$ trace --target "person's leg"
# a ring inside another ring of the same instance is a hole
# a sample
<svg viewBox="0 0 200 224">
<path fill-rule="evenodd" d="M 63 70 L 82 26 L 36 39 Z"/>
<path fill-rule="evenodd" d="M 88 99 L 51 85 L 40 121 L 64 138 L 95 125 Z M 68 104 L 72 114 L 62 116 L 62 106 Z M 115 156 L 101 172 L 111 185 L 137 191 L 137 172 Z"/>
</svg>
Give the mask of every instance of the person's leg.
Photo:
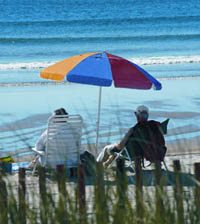
<svg viewBox="0 0 200 224">
<path fill-rule="evenodd" d="M 28 169 L 30 169 L 34 168 L 39 161 L 40 156 L 38 155 L 36 155 L 33 160 L 32 160 L 28 166 Z"/>
<path fill-rule="evenodd" d="M 69 170 L 69 177 L 77 177 L 78 175 L 78 167 L 70 167 Z"/>
<path fill-rule="evenodd" d="M 104 162 L 103 161 L 103 166 L 106 168 L 114 161 L 117 156 L 118 155 L 109 155 L 108 159 Z"/>
</svg>

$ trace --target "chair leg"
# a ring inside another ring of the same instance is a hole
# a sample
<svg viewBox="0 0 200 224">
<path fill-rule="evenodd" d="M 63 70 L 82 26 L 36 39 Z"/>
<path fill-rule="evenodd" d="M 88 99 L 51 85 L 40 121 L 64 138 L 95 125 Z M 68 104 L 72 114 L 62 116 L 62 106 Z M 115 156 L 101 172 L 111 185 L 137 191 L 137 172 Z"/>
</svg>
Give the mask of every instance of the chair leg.
<svg viewBox="0 0 200 224">
<path fill-rule="evenodd" d="M 125 152 L 128 159 L 130 163 L 129 168 L 130 166 L 135 174 L 135 170 L 134 161 L 132 161 L 130 156 L 127 150 L 128 149 L 124 149 Z"/>
<path fill-rule="evenodd" d="M 32 175 L 34 175 L 37 167 L 40 156 L 38 155 L 37 155 L 34 162 L 34 167 L 33 168 Z"/>
<path fill-rule="evenodd" d="M 165 162 L 165 160 L 163 160 L 163 163 L 166 170 L 169 171 Z"/>
</svg>

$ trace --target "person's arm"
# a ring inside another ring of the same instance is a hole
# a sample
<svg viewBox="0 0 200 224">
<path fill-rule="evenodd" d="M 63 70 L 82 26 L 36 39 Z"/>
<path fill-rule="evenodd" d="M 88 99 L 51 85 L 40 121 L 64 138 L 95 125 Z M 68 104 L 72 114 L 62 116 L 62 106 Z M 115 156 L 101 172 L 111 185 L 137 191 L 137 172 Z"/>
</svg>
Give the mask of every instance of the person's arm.
<svg viewBox="0 0 200 224">
<path fill-rule="evenodd" d="M 122 150 L 126 145 L 130 137 L 133 133 L 133 128 L 130 128 L 129 130 L 125 135 L 118 145 L 116 147 L 119 149 L 117 150 Z"/>
</svg>

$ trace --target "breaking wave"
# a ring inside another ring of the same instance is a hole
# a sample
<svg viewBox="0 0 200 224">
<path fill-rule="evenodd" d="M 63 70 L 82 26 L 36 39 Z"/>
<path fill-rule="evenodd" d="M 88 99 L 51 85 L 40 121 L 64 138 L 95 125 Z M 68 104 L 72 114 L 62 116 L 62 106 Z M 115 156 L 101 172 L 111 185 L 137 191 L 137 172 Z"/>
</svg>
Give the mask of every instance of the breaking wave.
<svg viewBox="0 0 200 224">
<path fill-rule="evenodd" d="M 0 64 L 0 70 L 36 70 L 44 68 L 49 66 L 55 62 L 20 62 L 18 63 L 6 63 Z"/>
<path fill-rule="evenodd" d="M 131 58 L 130 60 L 140 65 L 146 65 L 163 64 L 176 64 L 193 63 L 200 63 L 200 55 L 194 55 L 190 56 L 185 55 L 187 56 L 167 56 L 155 57 L 137 58 Z"/>
<path fill-rule="evenodd" d="M 172 56 L 152 57 L 145 57 L 129 58 L 129 60 L 137 64 L 142 65 L 157 65 L 164 64 L 162 65 L 175 64 L 194 63 L 200 63 L 200 55 L 193 55 L 191 56 Z M 46 61 L 42 62 L 28 62 L 8 63 L 1 63 L 0 66 L 0 70 L 38 70 L 49 66 L 56 62 L 57 61 Z"/>
</svg>

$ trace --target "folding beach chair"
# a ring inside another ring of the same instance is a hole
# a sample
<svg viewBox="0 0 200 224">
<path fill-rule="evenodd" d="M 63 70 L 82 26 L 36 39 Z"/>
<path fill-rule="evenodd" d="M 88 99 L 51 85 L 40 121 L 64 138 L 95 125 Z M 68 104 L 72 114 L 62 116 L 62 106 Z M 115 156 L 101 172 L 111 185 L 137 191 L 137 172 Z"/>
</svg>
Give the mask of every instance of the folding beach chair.
<svg viewBox="0 0 200 224">
<path fill-rule="evenodd" d="M 135 150 L 130 147 L 132 146 L 128 146 L 124 148 L 118 153 L 119 152 L 114 152 L 113 154 L 114 158 L 112 162 L 110 163 L 109 168 L 113 163 L 113 162 L 117 160 L 118 159 L 126 159 L 124 160 L 128 162 L 128 164 L 127 168 L 131 168 L 129 169 L 133 171 L 131 172 L 135 172 L 134 160 L 133 155 L 132 155 L 128 152 L 131 150 Z M 165 135 L 167 134 L 167 128 L 169 121 L 169 119 L 164 120 L 166 121 L 161 122 L 161 130 L 164 136 Z M 167 169 L 167 167 L 165 162 L 163 159 L 163 163 L 166 169 Z M 151 164 L 150 162 L 149 166 Z"/>
<path fill-rule="evenodd" d="M 129 163 L 127 164 L 126 162 L 126 168 L 132 172 L 135 172 L 134 161 L 130 156 L 130 154 L 129 154 L 127 149 L 126 148 L 125 146 L 120 152 L 114 152 L 113 155 L 114 157 L 112 162 L 111 162 L 107 168 L 110 168 L 112 166 L 113 162 L 119 159 L 123 159 Z"/>
<path fill-rule="evenodd" d="M 55 115 L 50 117 L 48 121 L 47 134 L 47 140 L 45 152 L 39 151 L 32 149 L 38 156 L 38 160 L 42 166 L 47 167 L 56 168 L 57 165 L 62 164 L 66 165 L 68 167 L 77 167 L 79 161 L 81 150 L 81 139 L 83 122 L 80 115 Z M 34 173 L 36 167 L 35 165 L 33 172 Z"/>
</svg>

